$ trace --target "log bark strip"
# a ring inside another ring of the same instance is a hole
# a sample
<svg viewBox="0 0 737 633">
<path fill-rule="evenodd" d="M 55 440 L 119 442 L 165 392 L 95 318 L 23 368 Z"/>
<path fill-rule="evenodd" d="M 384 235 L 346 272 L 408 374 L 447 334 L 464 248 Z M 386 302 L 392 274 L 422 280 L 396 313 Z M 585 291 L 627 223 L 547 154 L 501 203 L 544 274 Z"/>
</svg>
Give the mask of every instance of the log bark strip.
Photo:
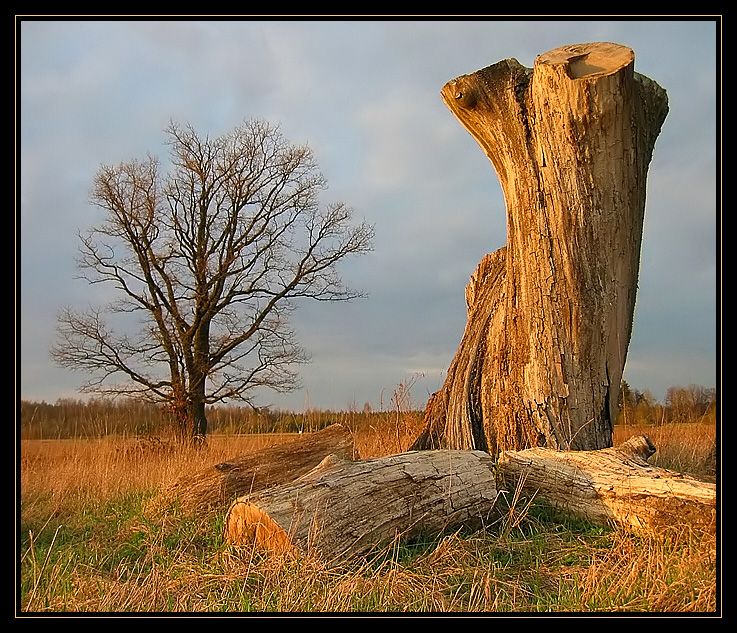
<svg viewBox="0 0 737 633">
<path fill-rule="evenodd" d="M 398 535 L 409 538 L 422 533 L 435 533 L 464 526 L 479 528 L 493 521 L 497 496 L 491 456 L 481 451 L 425 451 L 412 452 L 355 462 L 346 462 L 331 456 L 315 469 L 291 484 L 240 497 L 231 504 L 225 519 L 224 538 L 233 545 L 253 545 L 271 551 L 312 552 L 331 562 L 361 553 Z"/>
<path fill-rule="evenodd" d="M 347 460 L 357 458 L 352 435 L 347 428 L 339 424 L 335 424 L 312 434 L 301 436 L 295 440 L 236 457 L 203 470 L 180 478 L 162 496 L 168 500 L 177 499 L 185 511 L 203 510 L 220 506 L 225 507 L 236 497 L 270 487 L 289 483 L 313 469 L 326 457 L 332 454 Z"/>
<path fill-rule="evenodd" d="M 523 494 L 532 495 L 564 513 L 591 521 L 600 525 L 618 525 L 637 532 L 657 531 L 668 526 L 687 525 L 713 532 L 717 525 L 716 484 L 706 482 L 672 471 L 651 465 L 646 461 L 655 451 L 652 441 L 639 435 L 616 447 L 584 452 L 564 452 L 538 447 L 516 452 L 510 451 L 500 454 L 497 464 L 500 477 L 499 486 L 514 490 L 519 485 Z"/>
<path fill-rule="evenodd" d="M 451 81 L 440 91 L 445 104 L 481 147 L 495 168 L 506 200 L 507 246 L 483 258 L 466 289 L 468 316 L 466 330 L 442 388 L 428 403 L 425 430 L 411 449 L 449 448 L 486 450 L 491 454 L 537 446 L 563 450 L 593 450 L 612 446 L 612 428 L 631 332 L 639 268 L 648 167 L 668 106 L 666 92 L 653 81 L 635 72 L 633 50 L 610 42 L 564 46 L 538 57 L 532 70 L 512 58 Z"/>
</svg>

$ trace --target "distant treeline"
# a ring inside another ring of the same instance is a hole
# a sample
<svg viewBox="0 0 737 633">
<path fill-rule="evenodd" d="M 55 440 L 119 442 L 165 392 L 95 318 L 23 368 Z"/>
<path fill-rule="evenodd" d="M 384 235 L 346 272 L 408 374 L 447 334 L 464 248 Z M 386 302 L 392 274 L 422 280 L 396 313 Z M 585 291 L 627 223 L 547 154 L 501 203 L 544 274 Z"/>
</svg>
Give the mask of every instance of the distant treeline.
<svg viewBox="0 0 737 633">
<path fill-rule="evenodd" d="M 89 400 L 59 399 L 54 404 L 21 400 L 16 422 L 20 439 L 46 439 L 119 435 L 141 436 L 158 435 L 175 432 L 175 427 L 166 409 L 162 405 L 134 400 L 117 400 L 95 399 Z M 283 433 L 315 431 L 334 423 L 349 423 L 352 428 L 381 416 L 396 415 L 396 412 L 372 412 L 367 405 L 362 411 L 310 411 L 303 413 L 264 408 L 256 410 L 250 407 L 230 406 L 208 407 L 208 432 L 241 434 L 248 433 Z"/>
<path fill-rule="evenodd" d="M 663 403 L 659 403 L 648 391 L 640 391 L 629 386 L 626 381 L 623 381 L 620 395 L 619 414 L 615 424 L 660 424 L 693 422 L 716 423 L 717 395 L 715 388 L 698 385 L 690 385 L 686 387 L 671 387 L 666 391 L 666 395 Z"/>
<path fill-rule="evenodd" d="M 54 404 L 21 400 L 16 418 L 19 439 L 43 439 L 121 435 L 144 436 L 173 432 L 174 428 L 164 407 L 153 403 L 131 400 L 115 400 L 95 399 L 89 400 L 59 399 Z M 344 423 L 353 428 L 399 415 L 422 416 L 422 412 L 412 410 L 372 411 L 368 404 L 361 410 L 339 411 L 313 410 L 301 413 L 266 408 L 257 410 L 249 407 L 229 406 L 209 407 L 207 414 L 210 433 L 270 433 L 315 431 L 334 423 Z M 625 381 L 622 385 L 619 414 L 615 423 L 635 425 L 646 424 L 655 425 L 684 422 L 716 423 L 716 389 L 696 385 L 669 388 L 664 403 L 658 402 L 649 392 L 631 389 Z"/>
</svg>

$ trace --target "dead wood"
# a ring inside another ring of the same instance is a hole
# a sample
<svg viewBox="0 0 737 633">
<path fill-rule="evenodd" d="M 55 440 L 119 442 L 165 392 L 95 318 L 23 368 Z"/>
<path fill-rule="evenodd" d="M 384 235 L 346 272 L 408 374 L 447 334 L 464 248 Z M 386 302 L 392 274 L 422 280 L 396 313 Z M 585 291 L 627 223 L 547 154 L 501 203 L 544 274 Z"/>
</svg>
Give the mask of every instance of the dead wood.
<svg viewBox="0 0 737 633">
<path fill-rule="evenodd" d="M 314 468 L 327 456 L 333 454 L 347 460 L 356 458 L 352 434 L 341 424 L 334 424 L 317 432 L 300 436 L 294 440 L 233 458 L 200 471 L 182 476 L 162 493 L 163 498 L 169 502 L 177 501 L 185 512 L 226 506 L 235 498 L 241 495 L 262 490 L 269 487 L 289 483 Z"/>
<path fill-rule="evenodd" d="M 566 514 L 602 525 L 616 525 L 638 532 L 658 531 L 668 526 L 689 526 L 713 532 L 716 527 L 717 514 L 716 501 L 716 484 L 649 464 L 647 460 L 655 451 L 655 447 L 646 436 L 637 436 L 616 447 L 592 451 L 559 451 L 538 447 L 517 452 L 509 451 L 502 453 L 497 462 L 501 487 L 513 490 L 519 486 L 523 492 Z"/>
<path fill-rule="evenodd" d="M 331 456 L 316 468 L 293 483 L 238 498 L 231 505 L 226 516 L 224 534 L 227 541 L 236 545 L 253 545 L 269 551 L 312 552 L 331 562 L 358 554 L 396 537 L 411 538 L 423 533 L 436 534 L 443 530 L 464 527 L 481 528 L 494 519 L 497 496 L 490 455 L 480 451 L 424 451 L 407 453 L 347 463 Z"/>
<path fill-rule="evenodd" d="M 634 71 L 634 51 L 618 44 L 599 42 L 564 46 L 539 56 L 530 70 L 511 58 L 448 82 L 440 92 L 444 102 L 492 162 L 505 196 L 508 236 L 504 247 L 484 257 L 466 288 L 467 326 L 442 388 L 428 403 L 425 429 L 412 446 L 413 450 L 441 448 L 486 450 L 491 454 L 537 446 L 563 450 L 591 450 L 609 447 L 631 332 L 638 278 L 648 170 L 654 146 L 669 108 L 666 92 L 653 81 Z"/>
<path fill-rule="evenodd" d="M 539 57 L 531 70 L 510 59 L 449 82 L 441 92 L 446 104 L 491 160 L 505 193 L 509 234 L 506 246 L 483 258 L 466 289 L 468 317 L 465 332 L 442 389 L 427 402 L 425 430 L 408 453 L 357 461 L 350 433 L 338 424 L 310 437 L 234 459 L 178 481 L 171 489 L 187 509 L 228 505 L 223 535 L 228 542 L 282 552 L 313 552 L 331 562 L 355 555 L 391 539 L 451 529 L 488 527 L 500 514 L 497 502 L 502 491 L 518 491 L 570 515 L 602 525 L 616 525 L 636 531 L 651 531 L 678 523 L 714 531 L 716 522 L 716 485 L 648 464 L 655 447 L 644 435 L 611 449 L 613 423 L 630 336 L 637 285 L 648 167 L 668 106 L 666 92 L 651 80 L 634 72 L 634 52 L 618 44 L 595 43 L 562 47 Z"/>
<path fill-rule="evenodd" d="M 641 533 L 681 524 L 713 532 L 716 521 L 716 485 L 648 464 L 655 448 L 649 439 L 641 435 L 615 448 L 576 452 L 536 448 L 502 453 L 495 467 L 491 456 L 486 452 L 449 450 L 416 451 L 350 463 L 331 455 L 317 467 L 294 482 L 236 498 L 227 511 L 223 536 L 230 544 L 253 546 L 269 552 L 311 552 L 331 562 L 357 555 L 398 536 L 409 538 L 422 534 L 435 535 L 447 529 L 490 527 L 507 510 L 498 503 L 501 493 L 512 499 L 516 492 L 568 515 L 607 527 L 615 526 Z"/>
</svg>

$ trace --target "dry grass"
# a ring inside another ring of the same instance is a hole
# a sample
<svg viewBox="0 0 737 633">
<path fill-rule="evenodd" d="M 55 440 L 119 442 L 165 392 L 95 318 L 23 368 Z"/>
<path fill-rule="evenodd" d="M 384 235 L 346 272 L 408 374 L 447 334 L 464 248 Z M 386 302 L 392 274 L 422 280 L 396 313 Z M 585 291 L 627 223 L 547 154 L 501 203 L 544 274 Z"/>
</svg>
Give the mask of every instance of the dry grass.
<svg viewBox="0 0 737 633">
<path fill-rule="evenodd" d="M 19 482 L 22 493 L 20 500 L 50 496 L 59 507 L 81 507 L 87 504 L 95 505 L 135 491 L 152 490 L 186 473 L 190 473 L 241 454 L 267 447 L 294 438 L 287 433 L 249 436 L 212 436 L 205 447 L 195 448 L 182 444 L 171 438 L 131 438 L 109 437 L 98 439 L 60 440 L 21 440 Z"/>
<path fill-rule="evenodd" d="M 253 550 L 228 548 L 221 542 L 222 517 L 212 513 L 195 520 L 173 512 L 151 518 L 141 511 L 157 489 L 184 474 L 294 436 L 214 437 L 200 450 L 183 447 L 172 440 L 108 438 L 97 440 L 22 441 L 19 476 L 20 494 L 19 608 L 23 611 L 124 612 L 345 612 L 557 612 L 635 611 L 640 612 L 715 612 L 720 608 L 717 587 L 716 540 L 683 528 L 647 538 L 570 522 L 533 506 L 526 514 L 513 506 L 502 523 L 482 533 L 441 535 L 420 544 L 397 542 L 340 568 L 327 568 L 316 558 L 265 556 Z M 693 473 L 700 470 L 715 438 L 715 426 L 693 424 L 646 428 L 616 427 L 616 444 L 644 431 L 659 448 L 651 462 Z M 360 455 L 364 458 L 406 450 L 421 426 L 421 415 L 401 412 L 377 417 L 375 423 L 352 429 Z"/>
<path fill-rule="evenodd" d="M 636 435 L 647 435 L 658 450 L 648 461 L 654 465 L 685 473 L 710 477 L 715 475 L 716 464 L 714 460 L 717 443 L 717 426 L 713 423 L 693 422 L 695 423 L 675 423 L 653 426 L 615 426 L 613 441 L 615 446 Z"/>
</svg>

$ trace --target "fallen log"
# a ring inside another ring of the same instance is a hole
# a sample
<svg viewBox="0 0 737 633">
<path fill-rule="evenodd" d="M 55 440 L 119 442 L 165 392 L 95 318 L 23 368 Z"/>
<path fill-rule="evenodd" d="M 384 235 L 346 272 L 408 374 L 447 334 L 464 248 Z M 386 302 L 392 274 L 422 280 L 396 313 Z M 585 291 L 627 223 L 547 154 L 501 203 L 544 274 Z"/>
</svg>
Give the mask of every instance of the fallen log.
<svg viewBox="0 0 737 633">
<path fill-rule="evenodd" d="M 360 554 L 399 535 L 410 539 L 420 534 L 436 534 L 448 529 L 488 527 L 509 510 L 498 501 L 503 494 L 510 500 L 516 492 L 569 514 L 603 526 L 618 526 L 638 532 L 656 530 L 666 525 L 687 524 L 713 531 L 716 523 L 716 485 L 648 464 L 647 459 L 656 451 L 650 439 L 640 435 L 615 448 L 575 452 L 538 448 L 502 453 L 495 465 L 491 456 L 483 451 L 444 450 L 416 451 L 350 463 L 332 455 L 296 481 L 238 497 L 228 508 L 224 524 L 224 540 L 234 545 L 247 545 L 271 552 L 310 552 L 332 562 Z"/>
<path fill-rule="evenodd" d="M 338 423 L 314 433 L 301 436 L 294 440 L 237 457 L 180 478 L 163 493 L 163 499 L 170 501 L 177 500 L 184 511 L 204 510 L 220 506 L 225 507 L 236 497 L 270 487 L 289 483 L 313 469 L 327 456 L 332 454 L 347 460 L 356 459 L 353 437 L 347 428 Z"/>
<path fill-rule="evenodd" d="M 224 535 L 227 542 L 236 545 L 253 545 L 272 552 L 313 552 L 327 561 L 334 562 L 366 551 L 399 535 L 407 539 L 423 533 L 436 534 L 444 530 L 462 527 L 480 528 L 492 521 L 497 494 L 491 456 L 481 451 L 446 451 L 411 452 L 354 462 L 345 462 L 333 456 L 327 458 L 315 469 L 290 485 L 281 486 L 238 498 L 231 505 L 225 518 Z"/>
<path fill-rule="evenodd" d="M 508 451 L 501 454 L 497 462 L 500 488 L 520 489 L 522 494 L 535 495 L 538 500 L 565 513 L 601 525 L 617 525 L 639 532 L 657 531 L 666 526 L 689 525 L 713 532 L 716 526 L 716 484 L 707 482 L 676 472 L 651 465 L 646 461 L 657 450 L 646 436 L 637 436 L 616 447 L 584 452 L 564 452 L 543 448 L 533 448 L 521 451 Z"/>
</svg>

